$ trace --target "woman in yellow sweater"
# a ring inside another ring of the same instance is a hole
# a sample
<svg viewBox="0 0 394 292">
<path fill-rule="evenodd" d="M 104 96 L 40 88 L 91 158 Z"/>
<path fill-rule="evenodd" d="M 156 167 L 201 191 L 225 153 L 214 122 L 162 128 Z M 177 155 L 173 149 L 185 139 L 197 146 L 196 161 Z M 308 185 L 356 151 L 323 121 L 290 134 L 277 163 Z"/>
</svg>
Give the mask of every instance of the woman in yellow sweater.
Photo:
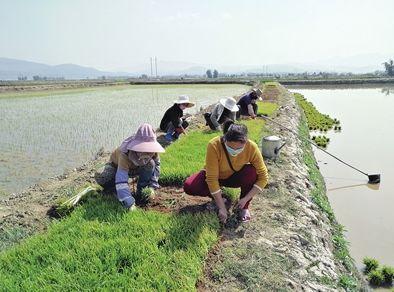
<svg viewBox="0 0 394 292">
<path fill-rule="evenodd" d="M 235 124 L 231 121 L 227 121 L 223 127 L 224 137 L 214 137 L 208 144 L 207 149 L 205 169 L 188 177 L 184 184 L 184 190 L 188 195 L 208 196 L 212 196 L 218 208 L 218 215 L 221 222 L 225 223 L 228 217 L 228 213 L 222 195 L 221 186 L 236 188 L 241 187 L 240 199 L 236 205 L 240 210 L 240 220 L 245 223 L 251 219 L 249 208 L 249 204 L 252 198 L 264 188 L 268 181 L 268 172 L 263 160 L 261 153 L 255 143 L 247 138 L 247 126 L 240 124 Z"/>
</svg>

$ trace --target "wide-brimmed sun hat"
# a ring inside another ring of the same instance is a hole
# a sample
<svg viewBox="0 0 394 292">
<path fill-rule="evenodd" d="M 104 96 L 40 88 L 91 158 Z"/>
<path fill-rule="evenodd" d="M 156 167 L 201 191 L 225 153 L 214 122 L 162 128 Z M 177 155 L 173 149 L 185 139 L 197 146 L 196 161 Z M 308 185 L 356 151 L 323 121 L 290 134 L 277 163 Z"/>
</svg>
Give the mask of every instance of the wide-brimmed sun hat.
<svg viewBox="0 0 394 292">
<path fill-rule="evenodd" d="M 188 109 L 189 107 L 193 107 L 195 104 L 189 100 L 189 96 L 185 95 L 180 95 L 178 98 L 178 100 L 175 100 L 174 103 L 179 104 L 187 104 Z"/>
<path fill-rule="evenodd" d="M 121 151 L 125 153 L 129 150 L 138 152 L 161 153 L 165 152 L 164 148 L 157 142 L 156 135 L 151 125 L 146 123 L 141 124 L 134 135 L 129 137 L 122 142 L 121 146 Z"/>
<path fill-rule="evenodd" d="M 232 112 L 237 112 L 239 109 L 237 105 L 236 104 L 236 100 L 234 98 L 230 97 L 226 97 L 219 100 L 220 104 L 221 104 L 226 108 Z"/>
<path fill-rule="evenodd" d="M 256 93 L 257 96 L 259 100 L 262 100 L 262 96 L 261 98 L 262 94 L 262 91 L 258 88 L 254 88 L 251 90 L 255 93 Z"/>
</svg>

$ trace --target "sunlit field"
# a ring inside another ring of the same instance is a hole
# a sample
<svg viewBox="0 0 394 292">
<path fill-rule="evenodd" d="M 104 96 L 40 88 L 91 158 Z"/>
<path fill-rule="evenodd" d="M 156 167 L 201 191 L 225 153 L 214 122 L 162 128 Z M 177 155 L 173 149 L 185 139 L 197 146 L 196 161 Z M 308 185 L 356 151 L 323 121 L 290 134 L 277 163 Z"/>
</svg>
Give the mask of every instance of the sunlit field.
<svg viewBox="0 0 394 292">
<path fill-rule="evenodd" d="M 81 165 L 84 161 L 89 160 L 103 146 L 107 151 L 119 145 L 124 138 L 132 134 L 141 123 L 146 122 L 151 123 L 156 129 L 164 112 L 180 94 L 187 94 L 196 103 L 195 107 L 185 111 L 193 114 L 201 108 L 216 102 L 219 98 L 227 96 L 235 96 L 247 91 L 249 87 L 241 85 L 228 85 L 191 85 L 127 86 L 80 90 L 51 93 L 47 92 L 22 94 L 17 93 L 0 97 L 0 159 L 2 166 L 0 170 L 0 189 L 14 192 L 48 177 L 60 174 L 67 170 Z"/>
</svg>

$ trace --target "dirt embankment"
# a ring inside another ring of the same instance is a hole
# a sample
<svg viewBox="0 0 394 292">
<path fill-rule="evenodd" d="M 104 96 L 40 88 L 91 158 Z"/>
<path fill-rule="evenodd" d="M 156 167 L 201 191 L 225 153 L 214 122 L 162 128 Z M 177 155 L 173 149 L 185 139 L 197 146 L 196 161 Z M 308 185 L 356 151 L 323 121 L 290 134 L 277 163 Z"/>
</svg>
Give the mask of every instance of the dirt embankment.
<svg viewBox="0 0 394 292">
<path fill-rule="evenodd" d="M 283 131 L 274 124 L 267 123 L 271 132 L 282 137 L 287 143 L 276 161 L 266 161 L 269 171 L 270 179 L 267 188 L 253 200 L 251 205 L 252 221 L 247 224 L 240 225 L 232 222 L 223 227 L 220 241 L 207 259 L 203 276 L 200 280 L 197 288 L 202 291 L 247 289 L 253 291 L 297 290 L 302 291 L 337 291 L 340 276 L 349 272 L 334 257 L 333 228 L 328 217 L 312 202 L 311 193 L 314 187 L 308 173 L 308 169 L 303 160 L 303 149 L 301 143 L 293 133 Z M 0 249 L 4 249 L 27 236 L 46 229 L 51 219 L 48 214 L 53 203 L 57 198 L 71 193 L 88 182 L 93 182 L 94 171 L 108 160 L 108 153 L 98 153 L 97 158 L 68 173 L 32 187 L 23 192 L 0 199 L 0 238 L 3 242 Z M 188 196 L 179 188 L 165 187 L 158 192 L 155 199 L 144 207 L 167 212 L 206 212 L 209 199 Z M 302 116 L 292 94 L 279 85 L 276 99 L 280 106 L 274 120 L 297 132 Z M 201 127 L 202 118 L 196 116 L 194 123 Z"/>
<path fill-rule="evenodd" d="M 68 81 L 56 81 L 40 82 L 28 81 L 24 82 L 10 81 L 0 81 L 0 93 L 25 92 L 47 91 L 65 89 L 76 89 L 96 87 L 109 86 L 123 85 L 130 84 L 126 81 L 97 80 L 83 80 L 79 81 L 72 80 Z"/>
<path fill-rule="evenodd" d="M 253 219 L 248 225 L 242 225 L 224 230 L 221 243 L 208 259 L 205 270 L 206 277 L 201 280 L 199 288 L 203 291 L 220 290 L 280 291 L 285 290 L 308 291 L 337 291 L 342 289 L 339 285 L 340 278 L 344 275 L 351 275 L 355 270 L 350 271 L 336 258 L 333 240 L 334 229 L 327 215 L 321 211 L 311 198 L 311 192 L 315 187 L 308 173 L 308 168 L 303 159 L 303 148 L 299 139 L 289 131 L 284 131 L 275 124 L 268 122 L 268 127 L 272 133 L 281 137 L 286 141 L 286 145 L 282 150 L 279 158 L 275 161 L 266 160 L 270 177 L 268 185 L 261 195 L 256 197 L 251 204 Z M 276 96 L 280 107 L 274 120 L 297 133 L 302 117 L 301 112 L 292 94 L 280 86 L 280 93 Z"/>
</svg>

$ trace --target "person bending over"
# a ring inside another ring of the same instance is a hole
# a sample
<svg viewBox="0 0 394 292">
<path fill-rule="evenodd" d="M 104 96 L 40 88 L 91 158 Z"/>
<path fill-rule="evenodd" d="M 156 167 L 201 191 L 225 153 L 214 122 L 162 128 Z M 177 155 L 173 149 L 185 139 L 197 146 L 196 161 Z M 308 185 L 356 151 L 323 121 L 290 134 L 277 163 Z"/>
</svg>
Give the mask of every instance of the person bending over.
<svg viewBox="0 0 394 292">
<path fill-rule="evenodd" d="M 251 218 L 251 214 L 249 210 L 249 205 L 253 197 L 260 192 L 267 185 L 268 179 L 268 172 L 263 160 L 262 155 L 255 142 L 248 139 L 246 126 L 241 124 L 236 124 L 231 121 L 227 121 L 223 126 L 224 136 L 214 138 L 208 143 L 206 156 L 205 169 L 188 177 L 184 183 L 184 190 L 188 195 L 207 196 L 211 196 L 214 200 L 218 208 L 218 218 L 224 224 L 229 216 L 223 199 L 221 187 L 241 188 L 240 198 L 236 206 L 239 210 L 239 219 L 243 222 L 248 222 Z"/>
<path fill-rule="evenodd" d="M 141 196 L 142 189 L 146 187 L 150 187 L 155 189 L 160 187 L 158 183 L 160 172 L 160 162 L 159 153 L 165 152 L 164 148 L 157 142 L 155 132 L 150 124 L 141 124 L 134 136 L 129 137 L 123 141 L 121 145 L 112 152 L 109 162 L 95 173 L 95 181 L 105 189 L 111 189 L 115 187 L 118 199 L 125 208 L 131 208 L 135 203 L 135 197 Z M 130 191 L 128 183 L 128 177 L 138 176 L 138 180 L 136 193 Z"/>
</svg>

